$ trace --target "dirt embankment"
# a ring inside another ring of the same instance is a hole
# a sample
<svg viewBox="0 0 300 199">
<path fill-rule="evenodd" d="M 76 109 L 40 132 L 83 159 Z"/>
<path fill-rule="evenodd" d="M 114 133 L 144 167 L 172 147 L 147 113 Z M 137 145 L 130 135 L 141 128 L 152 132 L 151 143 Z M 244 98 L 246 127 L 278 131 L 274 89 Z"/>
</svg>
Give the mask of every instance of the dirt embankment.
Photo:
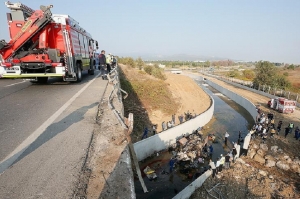
<svg viewBox="0 0 300 199">
<path fill-rule="evenodd" d="M 202 113 L 208 109 L 211 103 L 209 96 L 197 85 L 195 81 L 188 77 L 180 74 L 173 74 L 169 72 L 165 73 L 167 79 L 164 81 L 147 74 L 143 71 L 129 67 L 124 65 L 120 65 L 122 70 L 121 75 L 122 79 L 124 79 L 121 83 L 123 89 L 129 93 L 128 97 L 124 100 L 125 114 L 133 113 L 134 117 L 134 129 L 132 133 L 132 138 L 133 142 L 141 140 L 144 128 L 152 129 L 152 125 L 157 124 L 157 132 L 162 132 L 162 123 L 163 121 L 167 122 L 172 120 L 172 114 L 175 114 L 175 125 L 179 124 L 178 116 L 188 112 L 193 115 Z M 148 136 L 152 135 L 151 131 Z"/>
<path fill-rule="evenodd" d="M 166 73 L 167 78 L 166 82 L 170 91 L 171 91 L 173 96 L 180 105 L 178 109 L 174 114 L 176 115 L 176 125 L 179 122 L 178 117 L 179 115 L 183 115 L 188 112 L 192 113 L 192 115 L 196 114 L 198 115 L 206 111 L 209 107 L 211 103 L 209 96 L 197 85 L 195 81 L 188 77 L 183 75 L 178 74 Z M 172 115 L 163 114 L 159 109 L 151 111 L 149 116 L 152 123 L 158 124 L 158 132 L 162 129 L 160 124 L 164 121 L 171 121 Z"/>
</svg>

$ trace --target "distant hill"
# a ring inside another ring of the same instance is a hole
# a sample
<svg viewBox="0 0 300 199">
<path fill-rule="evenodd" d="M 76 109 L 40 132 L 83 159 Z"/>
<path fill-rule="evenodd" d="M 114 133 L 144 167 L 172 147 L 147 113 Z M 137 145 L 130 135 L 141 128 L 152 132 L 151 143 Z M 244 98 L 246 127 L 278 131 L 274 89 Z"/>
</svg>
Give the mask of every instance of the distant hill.
<svg viewBox="0 0 300 199">
<path fill-rule="evenodd" d="M 179 54 L 168 55 L 156 54 L 152 54 L 134 53 L 118 53 L 117 55 L 120 57 L 131 57 L 135 59 L 139 57 L 140 57 L 144 60 L 149 61 L 163 60 L 174 61 L 211 61 L 226 60 L 231 58 L 226 58 L 210 56 L 197 55 Z"/>
</svg>

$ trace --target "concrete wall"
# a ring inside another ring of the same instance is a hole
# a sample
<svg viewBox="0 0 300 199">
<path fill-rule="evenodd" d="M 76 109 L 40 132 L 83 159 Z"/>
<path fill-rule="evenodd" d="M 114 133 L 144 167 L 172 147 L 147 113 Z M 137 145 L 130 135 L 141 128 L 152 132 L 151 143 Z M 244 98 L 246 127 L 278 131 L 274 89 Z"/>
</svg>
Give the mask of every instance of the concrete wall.
<svg viewBox="0 0 300 199">
<path fill-rule="evenodd" d="M 206 80 L 206 83 L 214 88 L 234 101 L 246 109 L 251 115 L 255 122 L 257 114 L 256 106 L 251 102 L 245 98 L 225 88 L 224 88 L 217 84 L 209 80 Z"/>
<path fill-rule="evenodd" d="M 213 172 L 209 170 L 207 171 L 195 180 L 189 185 L 174 197 L 172 198 L 175 199 L 186 199 L 190 198 L 190 197 L 194 192 L 197 188 L 201 187 L 202 185 L 205 181 L 212 173 Z"/>
<path fill-rule="evenodd" d="M 148 138 L 135 143 L 133 146 L 137 156 L 138 160 L 139 161 L 140 161 L 148 157 L 156 152 L 163 150 L 169 147 L 171 144 L 176 143 L 176 138 L 180 137 L 185 134 L 187 133 L 191 133 L 195 130 L 207 124 L 211 119 L 213 115 L 214 109 L 214 102 L 212 97 L 210 97 L 211 99 L 211 105 L 208 110 L 194 118 L 188 121 L 155 135 Z"/>
</svg>

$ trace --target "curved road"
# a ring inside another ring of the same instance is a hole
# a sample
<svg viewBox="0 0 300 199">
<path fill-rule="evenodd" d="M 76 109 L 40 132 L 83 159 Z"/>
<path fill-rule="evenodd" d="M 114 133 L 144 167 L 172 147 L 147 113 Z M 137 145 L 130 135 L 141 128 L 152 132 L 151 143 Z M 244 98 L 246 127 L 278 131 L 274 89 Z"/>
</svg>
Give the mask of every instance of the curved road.
<svg viewBox="0 0 300 199">
<path fill-rule="evenodd" d="M 33 84 L 27 80 L 22 80 L 0 79 L 0 194 L 0 198 L 70 198 L 75 187 L 78 175 L 82 166 L 95 124 L 95 119 L 99 103 L 108 82 L 98 77 L 98 71 L 95 71 L 95 76 L 90 76 L 85 72 L 82 83 L 72 83 L 64 82 L 59 79 L 51 79 L 47 85 L 43 85 Z"/>
</svg>

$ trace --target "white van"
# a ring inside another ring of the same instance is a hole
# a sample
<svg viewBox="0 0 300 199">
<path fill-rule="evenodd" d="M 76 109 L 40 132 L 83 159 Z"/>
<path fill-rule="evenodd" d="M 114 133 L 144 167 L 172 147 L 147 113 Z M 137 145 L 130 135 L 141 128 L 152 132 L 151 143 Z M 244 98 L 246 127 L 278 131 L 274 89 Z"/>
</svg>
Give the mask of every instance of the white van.
<svg viewBox="0 0 300 199">
<path fill-rule="evenodd" d="M 182 72 L 182 70 L 177 69 L 173 69 L 172 68 L 171 73 L 176 74 L 181 74 Z"/>
</svg>

